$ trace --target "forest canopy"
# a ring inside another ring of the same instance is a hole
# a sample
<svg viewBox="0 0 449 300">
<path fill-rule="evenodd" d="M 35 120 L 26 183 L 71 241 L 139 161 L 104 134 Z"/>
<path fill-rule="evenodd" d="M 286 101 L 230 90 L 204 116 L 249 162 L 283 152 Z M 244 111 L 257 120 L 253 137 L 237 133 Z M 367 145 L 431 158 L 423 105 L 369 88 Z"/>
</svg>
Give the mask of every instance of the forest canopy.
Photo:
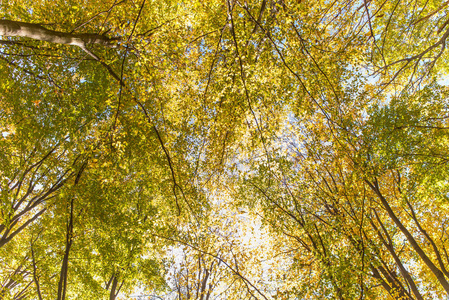
<svg viewBox="0 0 449 300">
<path fill-rule="evenodd" d="M 423 0 L 183 0 L 9 0 L 0 2 L 0 299 L 360 299 L 446 299 L 449 294 L 449 104 L 448 73 L 449 1 Z"/>
</svg>

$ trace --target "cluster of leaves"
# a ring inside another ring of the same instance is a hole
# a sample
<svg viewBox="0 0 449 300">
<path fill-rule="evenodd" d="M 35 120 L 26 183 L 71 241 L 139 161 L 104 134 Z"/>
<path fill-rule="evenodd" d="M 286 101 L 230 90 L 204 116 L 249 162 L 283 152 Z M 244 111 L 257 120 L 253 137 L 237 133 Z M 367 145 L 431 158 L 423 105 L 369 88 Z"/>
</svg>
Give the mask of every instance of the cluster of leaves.
<svg viewBox="0 0 449 300">
<path fill-rule="evenodd" d="M 449 293 L 449 249 L 447 227 L 449 208 L 448 155 L 449 91 L 446 84 L 446 41 L 449 36 L 448 2 L 425 0 L 395 1 L 229 0 L 189 1 L 113 0 L 66 1 L 12 0 L 0 5 L 0 299 L 115 299 L 143 290 L 149 298 L 184 299 L 414 299 L 441 298 Z"/>
</svg>

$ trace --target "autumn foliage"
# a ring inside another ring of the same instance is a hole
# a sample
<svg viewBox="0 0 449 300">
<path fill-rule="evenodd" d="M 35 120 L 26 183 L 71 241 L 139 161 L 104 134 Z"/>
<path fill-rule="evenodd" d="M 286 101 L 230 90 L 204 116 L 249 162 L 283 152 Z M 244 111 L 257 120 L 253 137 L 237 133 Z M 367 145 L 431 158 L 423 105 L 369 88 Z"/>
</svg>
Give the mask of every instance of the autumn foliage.
<svg viewBox="0 0 449 300">
<path fill-rule="evenodd" d="M 8 299 L 292 299 L 446 299 L 449 294 L 449 105 L 447 40 L 449 36 L 449 2 L 432 0 L 389 1 L 373 0 L 254 0 L 162 1 L 134 0 L 12 0 L 0 2 L 0 299 Z"/>
</svg>

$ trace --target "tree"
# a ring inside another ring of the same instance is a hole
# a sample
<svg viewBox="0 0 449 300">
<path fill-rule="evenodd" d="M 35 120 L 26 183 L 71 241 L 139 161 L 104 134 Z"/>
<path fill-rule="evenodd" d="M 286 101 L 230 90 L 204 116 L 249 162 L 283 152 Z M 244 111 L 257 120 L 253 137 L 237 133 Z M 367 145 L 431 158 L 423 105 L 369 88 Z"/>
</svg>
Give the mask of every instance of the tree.
<svg viewBox="0 0 449 300">
<path fill-rule="evenodd" d="M 22 299 L 117 298 L 141 288 L 153 294 L 167 295 L 174 282 L 178 297 L 267 298 L 412 299 L 441 298 L 449 292 L 447 240 L 447 88 L 443 80 L 446 75 L 447 4 L 440 1 L 300 1 L 276 0 L 244 1 L 237 0 L 213 1 L 39 1 L 17 0 L 0 4 L 0 72 L 3 79 L 0 85 L 0 187 L 0 261 L 3 298 Z M 263 228 L 270 236 L 257 252 L 250 247 L 243 234 L 229 234 L 233 227 L 239 232 L 249 223 L 235 217 L 243 209 L 263 223 Z M 180 264 L 170 261 L 168 248 L 183 254 Z"/>
</svg>

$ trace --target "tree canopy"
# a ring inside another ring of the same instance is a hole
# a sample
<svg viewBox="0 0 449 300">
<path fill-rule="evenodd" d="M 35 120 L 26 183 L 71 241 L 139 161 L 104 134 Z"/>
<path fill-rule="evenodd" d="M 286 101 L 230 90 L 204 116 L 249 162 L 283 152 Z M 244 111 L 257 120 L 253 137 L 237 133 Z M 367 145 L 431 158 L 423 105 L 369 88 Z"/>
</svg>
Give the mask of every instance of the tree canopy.
<svg viewBox="0 0 449 300">
<path fill-rule="evenodd" d="M 423 0 L 210 0 L 206 1 L 138 0 L 12 0 L 0 1 L 0 299 L 6 299 L 343 299 L 445 299 L 449 293 L 449 104 L 447 39 L 449 35 L 449 1 Z"/>
</svg>

